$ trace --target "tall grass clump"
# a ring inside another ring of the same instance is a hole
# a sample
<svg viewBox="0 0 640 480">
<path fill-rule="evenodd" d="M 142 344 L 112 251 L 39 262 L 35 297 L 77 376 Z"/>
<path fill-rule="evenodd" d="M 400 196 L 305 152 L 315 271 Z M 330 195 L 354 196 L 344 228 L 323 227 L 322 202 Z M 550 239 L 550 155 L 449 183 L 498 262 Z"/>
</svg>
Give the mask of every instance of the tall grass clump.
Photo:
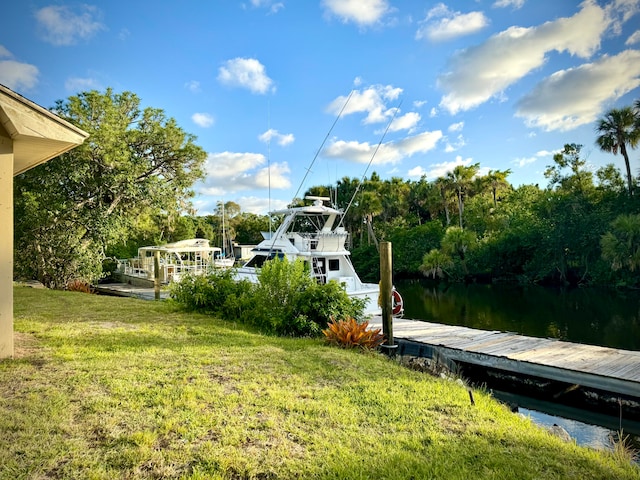
<svg viewBox="0 0 640 480">
<path fill-rule="evenodd" d="M 309 274 L 308 263 L 300 260 L 292 261 L 277 258 L 265 263 L 259 272 L 257 285 L 246 281 L 236 281 L 231 270 L 216 271 L 206 276 L 188 276 L 171 286 L 171 298 L 185 309 L 217 315 L 228 320 L 238 321 L 257 327 L 265 333 L 287 336 L 319 336 L 332 318 L 361 318 L 364 310 L 364 301 L 350 298 L 340 284 L 334 281 L 323 284 L 317 283 Z"/>
</svg>

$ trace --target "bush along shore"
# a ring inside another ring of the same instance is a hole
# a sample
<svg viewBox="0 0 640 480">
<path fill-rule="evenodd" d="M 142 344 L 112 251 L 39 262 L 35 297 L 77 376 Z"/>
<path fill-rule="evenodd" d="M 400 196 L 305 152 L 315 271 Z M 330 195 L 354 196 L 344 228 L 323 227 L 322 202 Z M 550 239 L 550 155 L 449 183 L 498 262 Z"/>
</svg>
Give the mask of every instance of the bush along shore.
<svg viewBox="0 0 640 480">
<path fill-rule="evenodd" d="M 179 309 L 170 302 L 160 302 L 15 287 L 16 359 L 0 362 L 0 479 L 73 478 L 287 479 L 291 478 L 394 479 L 640 479 L 640 471 L 625 454 L 592 450 L 559 439 L 512 412 L 481 390 L 473 390 L 473 405 L 465 386 L 403 367 L 380 354 L 337 348 L 318 338 L 285 338 L 262 334 L 245 325 Z"/>
</svg>

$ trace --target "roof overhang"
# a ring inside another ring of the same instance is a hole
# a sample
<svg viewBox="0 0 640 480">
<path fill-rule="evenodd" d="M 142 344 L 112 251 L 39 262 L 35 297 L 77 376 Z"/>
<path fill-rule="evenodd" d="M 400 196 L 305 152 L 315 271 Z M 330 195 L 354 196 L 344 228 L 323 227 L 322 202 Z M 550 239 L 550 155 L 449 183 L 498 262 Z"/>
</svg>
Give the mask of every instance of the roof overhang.
<svg viewBox="0 0 640 480">
<path fill-rule="evenodd" d="M 89 134 L 42 107 L 14 92 L 8 88 L 0 84 L 0 135 L 7 135 L 13 142 L 13 159 L 14 163 L 13 172 L 14 176 L 49 160 L 83 143 Z"/>
</svg>

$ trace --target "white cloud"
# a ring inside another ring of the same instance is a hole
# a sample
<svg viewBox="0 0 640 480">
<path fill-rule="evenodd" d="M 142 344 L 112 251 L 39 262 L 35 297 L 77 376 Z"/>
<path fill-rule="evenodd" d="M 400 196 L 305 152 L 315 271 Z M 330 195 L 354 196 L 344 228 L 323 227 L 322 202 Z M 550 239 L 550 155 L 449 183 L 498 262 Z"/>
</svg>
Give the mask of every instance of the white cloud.
<svg viewBox="0 0 640 480">
<path fill-rule="evenodd" d="M 389 6 L 387 0 L 323 0 L 322 4 L 328 14 L 338 17 L 344 23 L 352 22 L 362 27 L 372 25 L 378 23 L 389 10 Z"/>
<path fill-rule="evenodd" d="M 194 123 L 199 126 L 203 128 L 207 128 L 213 125 L 215 120 L 213 116 L 207 113 L 194 113 L 191 118 Z"/>
<path fill-rule="evenodd" d="M 554 155 L 560 151 L 559 149 L 557 150 L 551 151 L 545 150 L 541 150 L 537 152 L 536 152 L 535 156 L 538 157 L 550 157 Z"/>
<path fill-rule="evenodd" d="M 475 33 L 488 26 L 489 21 L 485 15 L 481 12 L 476 11 L 467 13 L 454 12 L 441 3 L 429 11 L 423 25 L 416 33 L 416 39 L 427 39 L 433 41 L 444 41 Z"/>
<path fill-rule="evenodd" d="M 184 87 L 193 93 L 199 93 L 201 90 L 201 86 L 199 81 L 191 80 L 193 81 L 186 82 Z"/>
<path fill-rule="evenodd" d="M 614 0 L 605 7 L 611 19 L 611 30 L 615 35 L 619 35 L 622 31 L 622 25 L 634 16 L 640 12 L 640 1 L 636 0 Z"/>
<path fill-rule="evenodd" d="M 292 186 L 288 177 L 290 170 L 286 162 L 280 163 L 273 163 L 269 166 L 264 166 L 266 162 L 264 155 L 253 153 L 220 152 L 222 153 L 210 153 L 205 164 L 206 178 L 204 182 L 195 188 L 201 195 L 214 195 L 218 196 L 243 190 L 266 189 L 270 185 L 272 189 L 284 189 Z"/>
<path fill-rule="evenodd" d="M 557 130 L 566 131 L 596 120 L 605 107 L 640 85 L 640 50 L 626 50 L 614 56 L 604 56 L 594 63 L 584 64 L 576 68 L 558 71 L 538 84 L 530 93 L 518 102 L 516 116 L 524 118 L 528 126 L 541 128 L 547 131 Z"/>
<path fill-rule="evenodd" d="M 339 96 L 330 103 L 326 110 L 327 112 L 337 115 L 341 110 L 343 115 L 347 115 L 357 113 L 368 113 L 362 123 L 368 124 L 384 122 L 389 120 L 394 114 L 395 107 L 387 107 L 386 103 L 397 100 L 402 92 L 402 88 L 397 88 L 390 85 L 375 85 L 363 90 L 354 90 L 346 104 L 348 96 Z"/>
<path fill-rule="evenodd" d="M 6 57 L 9 60 L 0 60 L 0 83 L 13 90 L 23 90 L 27 91 L 33 88 L 37 83 L 39 72 L 38 68 L 33 65 L 16 61 L 12 59 L 13 56 L 9 50 L 0 44 L 0 58 Z"/>
<path fill-rule="evenodd" d="M 458 132 L 463 130 L 464 126 L 464 122 L 459 122 L 457 123 L 452 124 L 448 127 L 448 131 L 451 132 Z"/>
<path fill-rule="evenodd" d="M 421 166 L 417 166 L 407 171 L 407 176 L 410 178 L 421 178 L 422 176 L 427 174 L 427 170 L 426 172 Z"/>
<path fill-rule="evenodd" d="M 259 140 L 265 143 L 269 143 L 271 140 L 275 140 L 278 145 L 282 146 L 286 146 L 293 143 L 295 139 L 294 135 L 290 133 L 288 134 L 281 134 L 276 130 L 270 129 L 258 136 Z"/>
<path fill-rule="evenodd" d="M 438 86 L 446 92 L 439 104 L 453 114 L 473 108 L 493 98 L 500 98 L 506 88 L 534 70 L 543 65 L 546 60 L 546 54 L 552 51 L 565 52 L 584 58 L 588 58 L 599 49 L 601 38 L 610 23 L 609 18 L 604 10 L 588 0 L 582 4 L 582 9 L 572 17 L 557 19 L 539 26 L 530 28 L 512 27 L 493 36 L 482 44 L 462 51 L 451 59 L 449 71 L 438 77 Z"/>
<path fill-rule="evenodd" d="M 285 189 L 291 187 L 291 183 L 287 175 L 292 172 L 286 162 L 282 162 L 280 163 L 273 163 L 268 167 L 264 167 L 256 172 L 251 182 L 246 182 L 245 185 L 249 188 L 260 188 L 265 189 L 269 188 L 276 189 Z"/>
<path fill-rule="evenodd" d="M 98 90 L 102 88 L 99 82 L 95 78 L 91 78 L 69 77 L 65 82 L 65 89 L 68 91 L 73 93 L 90 90 Z"/>
<path fill-rule="evenodd" d="M 271 90 L 274 91 L 273 82 L 266 74 L 266 69 L 258 60 L 250 58 L 236 58 L 227 61 L 219 70 L 218 80 L 222 83 L 229 86 L 236 87 L 247 88 L 253 93 L 264 94 Z"/>
<path fill-rule="evenodd" d="M 515 9 L 520 9 L 525 4 L 525 0 L 498 0 L 494 2 L 493 7 L 496 8 L 501 8 L 512 7 Z"/>
<path fill-rule="evenodd" d="M 280 2 L 276 2 L 272 0 L 251 0 L 252 6 L 256 8 L 265 8 L 271 13 L 275 14 L 280 10 L 284 8 L 284 3 Z"/>
<path fill-rule="evenodd" d="M 524 158 L 517 158 L 511 163 L 513 163 L 519 167 L 523 167 L 529 164 L 535 163 L 537 159 L 536 157 L 528 157 Z"/>
<path fill-rule="evenodd" d="M 631 34 L 627 40 L 626 39 L 625 45 L 632 45 L 640 43 L 640 30 L 636 30 L 632 35 Z"/>
<path fill-rule="evenodd" d="M 435 179 L 446 176 L 447 173 L 451 171 L 457 166 L 469 166 L 472 162 L 472 158 L 468 158 L 463 160 L 461 156 L 456 156 L 455 160 L 450 162 L 439 163 L 430 165 L 429 170 L 423 172 L 425 173 L 427 179 Z"/>
<path fill-rule="evenodd" d="M 407 137 L 394 143 L 396 147 L 403 157 L 411 156 L 416 153 L 425 153 L 435 148 L 438 142 L 443 136 L 441 130 L 437 130 L 432 132 L 425 132 L 412 136 Z"/>
<path fill-rule="evenodd" d="M 73 11 L 67 6 L 53 5 L 42 8 L 35 13 L 44 40 L 56 46 L 66 46 L 75 44 L 80 39 L 85 40 L 90 38 L 99 31 L 107 28 L 98 20 L 101 15 L 100 10 L 93 6 L 87 5 L 81 5 L 77 13 Z"/>
<path fill-rule="evenodd" d="M 236 201 L 241 207 L 242 211 L 252 213 L 259 215 L 264 215 L 270 211 L 286 209 L 290 202 L 283 200 L 271 198 L 261 198 L 251 196 L 253 197 L 239 197 Z"/>
<path fill-rule="evenodd" d="M 405 114 L 395 118 L 389 126 L 389 131 L 394 132 L 404 130 L 406 130 L 410 132 L 413 131 L 421 119 L 420 113 L 413 112 L 409 112 Z"/>
<path fill-rule="evenodd" d="M 396 164 L 406 158 L 418 153 L 425 153 L 435 148 L 436 144 L 442 137 L 442 131 L 434 131 L 432 132 L 424 132 L 414 136 L 410 136 L 395 142 L 389 142 L 378 145 L 365 142 L 334 140 L 323 152 L 323 156 L 330 158 L 341 159 L 357 163 L 361 163 L 368 164 L 371 160 L 373 165 Z"/>
<path fill-rule="evenodd" d="M 519 167 L 523 167 L 530 164 L 534 163 L 540 158 L 551 157 L 560 151 L 559 149 L 554 151 L 543 150 L 536 152 L 534 156 L 517 158 L 511 162 Z"/>
<path fill-rule="evenodd" d="M 446 153 L 450 153 L 460 149 L 461 148 L 466 145 L 466 141 L 463 136 L 461 134 L 456 138 L 456 142 L 450 142 L 448 138 L 447 138 L 445 150 Z"/>
<path fill-rule="evenodd" d="M 118 39 L 121 41 L 125 41 L 129 38 L 131 34 L 129 30 L 125 28 L 122 28 L 118 34 Z"/>
</svg>

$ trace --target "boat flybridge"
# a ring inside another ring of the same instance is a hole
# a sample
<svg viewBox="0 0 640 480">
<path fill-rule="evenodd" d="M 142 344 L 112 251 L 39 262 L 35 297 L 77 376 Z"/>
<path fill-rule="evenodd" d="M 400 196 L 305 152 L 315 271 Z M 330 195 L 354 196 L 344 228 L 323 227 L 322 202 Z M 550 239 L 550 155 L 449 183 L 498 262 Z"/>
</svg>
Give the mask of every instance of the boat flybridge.
<svg viewBox="0 0 640 480">
<path fill-rule="evenodd" d="M 266 261 L 276 258 L 286 258 L 291 261 L 300 259 L 308 263 L 310 275 L 320 283 L 326 283 L 334 279 L 343 286 L 349 296 L 364 299 L 366 303 L 364 313 L 368 315 L 377 314 L 381 311 L 378 305 L 379 284 L 362 283 L 353 266 L 346 245 L 348 234 L 340 222 L 344 212 L 325 205 L 330 199 L 326 197 L 308 196 L 304 199 L 313 201 L 312 205 L 289 208 L 271 213 L 277 215 L 284 215 L 284 219 L 273 234 L 263 232 L 263 240 L 252 251 L 252 256 L 249 261 L 237 269 L 236 278 L 257 282 L 259 269 Z"/>
</svg>

